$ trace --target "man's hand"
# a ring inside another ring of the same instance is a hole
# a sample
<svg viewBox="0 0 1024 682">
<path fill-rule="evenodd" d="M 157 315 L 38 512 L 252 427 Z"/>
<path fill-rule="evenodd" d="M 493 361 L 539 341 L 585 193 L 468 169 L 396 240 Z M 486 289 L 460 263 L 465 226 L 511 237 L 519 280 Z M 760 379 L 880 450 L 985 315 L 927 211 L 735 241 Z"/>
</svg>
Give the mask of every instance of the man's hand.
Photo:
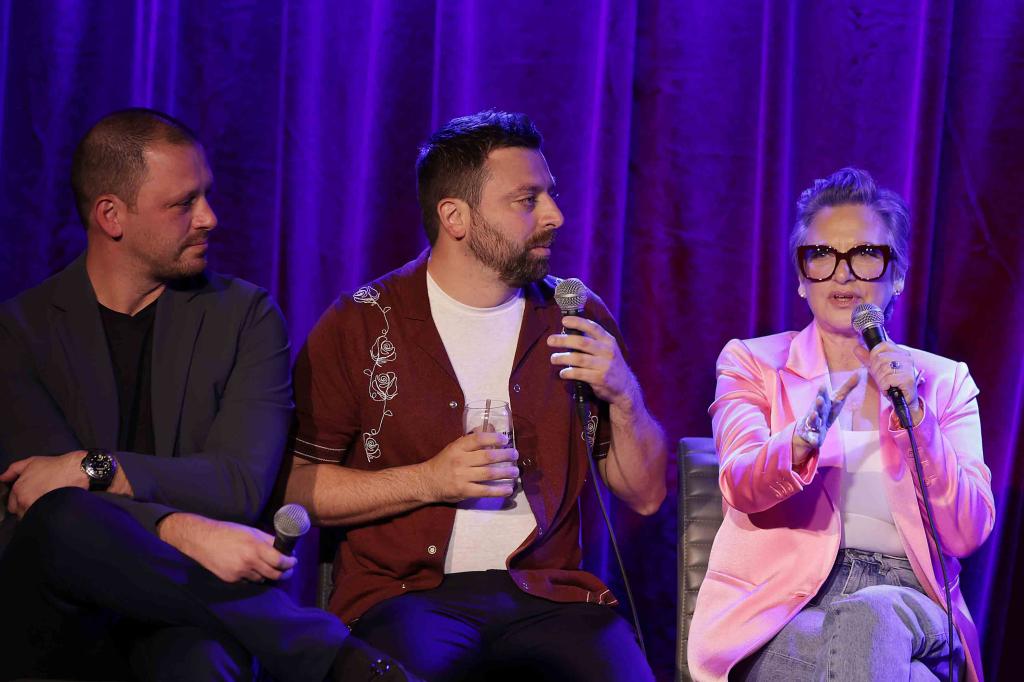
<svg viewBox="0 0 1024 682">
<path fill-rule="evenodd" d="M 7 510 L 21 518 L 38 499 L 52 490 L 63 487 L 76 487 L 88 490 L 90 480 L 81 468 L 81 462 L 87 453 L 83 449 L 56 456 L 36 456 L 14 462 L 0 475 L 0 482 L 11 484 L 11 491 L 8 499 Z"/>
<path fill-rule="evenodd" d="M 189 513 L 174 513 L 162 519 L 157 526 L 157 533 L 160 538 L 194 560 L 222 580 L 231 583 L 247 580 L 255 582 L 286 579 L 291 575 L 297 559 L 282 554 L 273 548 L 274 537 L 253 528 L 229 522 L 213 520 Z"/>
<path fill-rule="evenodd" d="M 564 380 L 578 380 L 589 384 L 598 398 L 613 405 L 628 408 L 635 402 L 639 393 L 638 382 L 623 358 L 615 337 L 592 320 L 574 316 L 562 317 L 562 323 L 565 328 L 579 331 L 583 335 L 559 334 L 550 336 L 547 341 L 549 347 L 567 350 L 551 354 L 551 364 L 565 366 L 558 374 Z"/>
<path fill-rule="evenodd" d="M 513 448 L 504 447 L 507 443 L 507 437 L 500 433 L 473 433 L 455 440 L 432 458 L 418 465 L 425 501 L 455 503 L 470 498 L 495 497 L 506 497 L 512 495 L 515 479 L 520 475 L 516 463 L 519 453 Z"/>
</svg>

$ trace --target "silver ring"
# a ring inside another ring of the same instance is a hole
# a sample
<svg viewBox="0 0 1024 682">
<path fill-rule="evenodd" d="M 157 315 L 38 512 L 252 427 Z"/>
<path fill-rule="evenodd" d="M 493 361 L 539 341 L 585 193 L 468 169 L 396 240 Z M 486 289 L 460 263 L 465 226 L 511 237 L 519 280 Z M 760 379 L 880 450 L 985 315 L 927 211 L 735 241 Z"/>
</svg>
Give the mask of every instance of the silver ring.
<svg viewBox="0 0 1024 682">
<path fill-rule="evenodd" d="M 812 423 L 812 418 L 817 422 L 817 417 L 815 413 L 807 414 L 797 430 L 797 435 L 806 442 L 811 445 L 817 445 L 820 440 L 820 432 L 816 425 Z"/>
<path fill-rule="evenodd" d="M 891 370 L 896 371 L 898 371 L 902 366 L 901 362 L 897 361 L 898 360 L 894 360 L 889 362 L 889 366 Z"/>
</svg>

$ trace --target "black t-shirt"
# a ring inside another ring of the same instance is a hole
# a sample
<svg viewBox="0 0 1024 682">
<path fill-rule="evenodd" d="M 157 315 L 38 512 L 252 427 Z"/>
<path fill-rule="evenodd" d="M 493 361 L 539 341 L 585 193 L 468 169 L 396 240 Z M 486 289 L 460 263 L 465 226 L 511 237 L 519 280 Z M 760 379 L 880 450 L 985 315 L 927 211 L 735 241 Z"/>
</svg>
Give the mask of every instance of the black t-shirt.
<svg viewBox="0 0 1024 682">
<path fill-rule="evenodd" d="M 119 402 L 119 413 L 118 450 L 148 454 L 155 454 L 155 439 L 152 420 L 151 364 L 156 301 L 133 316 L 111 310 L 100 304 L 99 308 L 113 367 Z"/>
</svg>

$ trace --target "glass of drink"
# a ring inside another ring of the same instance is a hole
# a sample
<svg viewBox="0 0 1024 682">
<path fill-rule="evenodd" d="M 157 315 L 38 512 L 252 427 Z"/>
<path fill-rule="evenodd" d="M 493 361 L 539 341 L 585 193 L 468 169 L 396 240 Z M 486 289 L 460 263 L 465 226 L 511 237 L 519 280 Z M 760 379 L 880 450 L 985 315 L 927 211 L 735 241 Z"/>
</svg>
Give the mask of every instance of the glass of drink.
<svg viewBox="0 0 1024 682">
<path fill-rule="evenodd" d="M 466 434 L 477 433 L 504 433 L 509 441 L 506 447 L 515 448 L 514 430 L 510 406 L 508 402 L 494 399 L 484 399 L 467 402 L 463 412 L 464 431 Z M 520 483 L 518 478 L 514 480 L 508 479 L 501 479 L 485 482 L 490 485 L 505 484 L 513 484 L 513 494 L 518 490 Z"/>
</svg>

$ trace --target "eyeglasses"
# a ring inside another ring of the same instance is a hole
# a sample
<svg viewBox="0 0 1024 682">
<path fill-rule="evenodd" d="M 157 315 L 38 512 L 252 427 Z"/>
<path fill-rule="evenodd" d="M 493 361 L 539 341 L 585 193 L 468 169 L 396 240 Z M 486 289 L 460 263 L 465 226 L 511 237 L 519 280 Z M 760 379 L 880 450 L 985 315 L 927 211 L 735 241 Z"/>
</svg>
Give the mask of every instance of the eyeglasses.
<svg viewBox="0 0 1024 682">
<path fill-rule="evenodd" d="M 797 258 L 800 271 L 806 279 L 817 282 L 827 281 L 833 277 L 840 261 L 846 261 L 852 275 L 857 279 L 864 281 L 876 281 L 884 275 L 893 254 L 889 245 L 861 244 L 841 253 L 831 246 L 825 245 L 804 245 L 797 248 Z"/>
</svg>

